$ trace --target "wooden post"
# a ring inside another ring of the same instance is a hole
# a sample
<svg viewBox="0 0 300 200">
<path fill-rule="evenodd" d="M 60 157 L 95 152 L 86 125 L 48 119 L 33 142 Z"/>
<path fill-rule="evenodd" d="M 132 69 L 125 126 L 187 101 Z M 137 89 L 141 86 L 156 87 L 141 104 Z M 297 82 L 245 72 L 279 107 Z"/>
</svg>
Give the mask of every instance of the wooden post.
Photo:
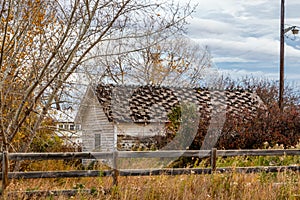
<svg viewBox="0 0 300 200">
<path fill-rule="evenodd" d="M 2 166 L 2 189 L 1 193 L 3 194 L 4 191 L 8 184 L 8 172 L 9 168 L 8 161 L 8 153 L 7 151 L 3 151 Z"/>
<path fill-rule="evenodd" d="M 212 148 L 211 153 L 211 167 L 212 173 L 216 171 L 216 167 L 217 153 L 217 149 L 216 148 Z"/>
<path fill-rule="evenodd" d="M 281 11 L 280 28 L 280 68 L 279 93 L 279 107 L 281 112 L 283 111 L 283 107 L 284 85 L 284 40 L 285 40 L 284 36 L 284 32 L 285 14 L 285 0 L 281 0 Z"/>
<path fill-rule="evenodd" d="M 116 150 L 114 150 L 113 155 L 113 164 L 112 162 L 113 166 L 113 175 L 112 173 L 113 179 L 113 186 L 117 186 L 118 184 L 118 174 L 117 163 L 118 151 Z"/>
</svg>

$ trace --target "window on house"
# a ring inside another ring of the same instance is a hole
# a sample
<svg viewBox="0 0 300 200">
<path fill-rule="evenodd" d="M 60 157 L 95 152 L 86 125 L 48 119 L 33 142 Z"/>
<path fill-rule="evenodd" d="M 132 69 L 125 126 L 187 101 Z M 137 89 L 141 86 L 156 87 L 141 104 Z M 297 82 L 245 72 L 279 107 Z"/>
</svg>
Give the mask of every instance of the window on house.
<svg viewBox="0 0 300 200">
<path fill-rule="evenodd" d="M 64 127 L 64 125 L 63 124 L 59 124 L 59 129 L 63 129 Z"/>
<path fill-rule="evenodd" d="M 101 134 L 95 134 L 95 150 L 100 150 L 101 148 Z"/>
<path fill-rule="evenodd" d="M 75 125 L 74 124 L 70 124 L 70 130 L 75 130 Z"/>
<path fill-rule="evenodd" d="M 76 124 L 75 127 L 76 130 L 81 130 L 81 128 L 79 124 Z"/>
<path fill-rule="evenodd" d="M 65 124 L 64 127 L 65 130 L 69 130 L 69 124 Z"/>
</svg>

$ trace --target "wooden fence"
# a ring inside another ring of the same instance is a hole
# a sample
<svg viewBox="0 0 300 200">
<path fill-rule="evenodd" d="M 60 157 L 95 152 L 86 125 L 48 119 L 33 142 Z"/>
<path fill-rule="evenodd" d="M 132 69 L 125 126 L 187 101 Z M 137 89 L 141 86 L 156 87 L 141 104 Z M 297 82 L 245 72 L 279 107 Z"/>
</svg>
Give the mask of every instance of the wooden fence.
<svg viewBox="0 0 300 200">
<path fill-rule="evenodd" d="M 287 155 L 300 156 L 300 149 L 278 150 L 219 150 L 215 149 L 209 150 L 193 150 L 171 151 L 126 151 L 104 152 L 75 152 L 53 153 L 10 153 L 6 152 L 0 153 L 0 159 L 2 163 L 2 173 L 0 174 L 0 178 L 2 181 L 2 192 L 5 188 L 9 179 L 17 179 L 54 178 L 85 177 L 93 177 L 106 176 L 113 176 L 113 185 L 117 185 L 118 176 L 140 176 L 159 175 L 163 174 L 168 175 L 191 174 L 209 174 L 215 172 L 221 173 L 234 171 L 232 168 L 217 168 L 216 161 L 218 157 L 250 156 L 278 156 Z M 113 162 L 113 169 L 109 170 L 85 170 L 63 171 L 40 171 L 18 172 L 9 172 L 7 161 L 38 160 L 64 160 L 67 159 L 111 159 Z M 187 157 L 210 158 L 211 168 L 190 168 L 188 169 L 184 168 L 164 169 L 166 168 L 158 169 L 122 169 L 118 170 L 117 161 L 118 158 L 176 158 L 179 157 Z M 294 165 L 292 166 L 267 166 L 245 167 L 240 167 L 234 168 L 235 172 L 253 173 L 258 172 L 279 172 L 287 170 L 300 171 L 300 165 Z"/>
</svg>

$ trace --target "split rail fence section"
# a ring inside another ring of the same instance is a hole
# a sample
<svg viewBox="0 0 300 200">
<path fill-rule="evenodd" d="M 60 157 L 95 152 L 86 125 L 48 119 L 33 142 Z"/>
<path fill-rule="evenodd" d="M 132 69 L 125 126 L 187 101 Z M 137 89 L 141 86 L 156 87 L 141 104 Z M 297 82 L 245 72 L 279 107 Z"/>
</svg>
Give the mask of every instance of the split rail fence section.
<svg viewBox="0 0 300 200">
<path fill-rule="evenodd" d="M 222 168 L 216 168 L 216 161 L 218 157 L 250 156 L 278 156 L 287 155 L 300 156 L 300 149 L 276 150 L 218 150 L 214 148 L 211 150 L 197 150 L 163 151 L 125 151 L 103 152 L 75 152 L 53 153 L 10 153 L 6 152 L 0 153 L 0 159 L 2 163 L 2 172 L 0 175 L 2 182 L 2 189 L 5 189 L 8 179 L 24 179 L 47 178 L 58 178 L 81 177 L 90 177 L 109 176 L 113 177 L 113 184 L 117 185 L 117 176 L 138 176 L 161 175 L 161 174 L 168 175 L 191 174 L 209 174 L 215 172 L 221 173 L 234 171 L 237 172 L 251 173 L 262 172 L 279 172 L 287 170 L 300 171 L 299 163 L 295 163 L 295 165 L 289 166 L 260 166 L 252 167 Z M 37 160 L 64 160 L 67 159 L 113 159 L 113 169 L 109 170 L 85 170 L 63 171 L 39 171 L 17 172 L 9 172 L 8 161 Z M 210 168 L 176 168 L 168 169 L 170 168 L 154 169 L 118 169 L 117 164 L 117 158 L 175 158 L 177 157 L 187 157 L 210 158 L 211 166 Z"/>
</svg>

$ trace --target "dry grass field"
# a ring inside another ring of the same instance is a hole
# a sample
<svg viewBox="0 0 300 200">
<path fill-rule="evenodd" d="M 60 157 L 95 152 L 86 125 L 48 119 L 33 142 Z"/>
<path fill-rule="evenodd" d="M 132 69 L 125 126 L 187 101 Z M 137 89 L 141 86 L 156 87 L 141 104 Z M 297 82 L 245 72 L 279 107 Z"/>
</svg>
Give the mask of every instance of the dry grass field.
<svg viewBox="0 0 300 200">
<path fill-rule="evenodd" d="M 234 172 L 207 174 L 177 175 L 177 176 L 164 175 L 154 176 L 138 176 L 118 177 L 118 186 L 113 186 L 112 177 L 104 177 L 100 173 L 98 177 L 90 178 L 62 178 L 10 180 L 10 184 L 3 195 L 3 199 L 70 199 L 81 199 L 79 200 L 92 199 L 144 200 L 160 200 L 158 199 L 183 200 L 227 200 L 244 199 L 259 200 L 300 200 L 300 172 L 287 171 L 274 173 L 240 173 Z M 300 166 L 300 156 L 241 156 L 239 157 L 217 158 L 217 167 L 231 167 L 234 169 L 237 167 L 264 166 Z M 27 167 L 28 171 L 46 171 L 69 170 L 75 170 L 79 168 L 73 163 L 67 163 L 63 161 L 47 160 L 49 161 L 42 161 L 28 162 Z M 46 194 L 40 195 L 36 193 L 30 193 L 33 191 L 54 191 L 73 190 L 76 189 L 77 193 L 70 195 Z M 194 163 L 194 168 L 203 168 L 207 167 L 207 159 Z M 103 170 L 108 168 L 100 165 L 92 169 Z M 299 149 L 299 144 L 294 148 Z M 281 148 L 280 146 L 275 148 Z"/>
<path fill-rule="evenodd" d="M 284 172 L 282 173 L 272 173 L 246 174 L 232 173 L 205 175 L 191 175 L 169 176 L 163 175 L 159 176 L 137 177 L 119 177 L 119 185 L 111 188 L 112 180 L 110 177 L 86 178 L 52 179 L 18 180 L 12 181 L 8 189 L 8 194 L 5 193 L 6 199 L 117 199 L 124 200 L 143 199 L 147 200 L 168 199 L 176 200 L 213 199 L 247 199 L 251 200 L 266 199 L 296 199 L 300 199 L 300 174 L 297 172 Z M 83 190 L 75 195 L 69 196 L 62 195 L 56 196 L 52 195 L 40 196 L 34 196 L 25 197 L 23 193 L 17 193 L 13 196 L 9 191 L 55 190 L 62 190 L 65 189 L 78 189 Z"/>
</svg>

